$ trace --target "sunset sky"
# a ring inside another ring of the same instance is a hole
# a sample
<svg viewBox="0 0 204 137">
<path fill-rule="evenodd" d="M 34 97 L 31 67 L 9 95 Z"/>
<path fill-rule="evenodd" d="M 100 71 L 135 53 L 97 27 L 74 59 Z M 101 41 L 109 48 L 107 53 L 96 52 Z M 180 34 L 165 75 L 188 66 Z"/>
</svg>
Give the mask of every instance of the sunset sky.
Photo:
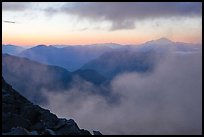
<svg viewBox="0 0 204 137">
<path fill-rule="evenodd" d="M 147 2 L 145 3 L 141 2 L 117 2 L 113 3 L 107 2 L 84 2 L 80 3 L 68 2 L 15 2 L 2 2 L 2 34 L 3 44 L 12 44 L 24 46 L 29 46 L 41 44 L 51 45 L 52 44 L 83 44 L 106 43 L 110 43 L 110 42 L 122 44 L 139 44 L 153 39 L 157 39 L 163 37 L 169 38 L 170 40 L 197 43 L 202 43 L 202 2 L 170 2 L 172 3 L 160 2 L 155 3 Z"/>
</svg>

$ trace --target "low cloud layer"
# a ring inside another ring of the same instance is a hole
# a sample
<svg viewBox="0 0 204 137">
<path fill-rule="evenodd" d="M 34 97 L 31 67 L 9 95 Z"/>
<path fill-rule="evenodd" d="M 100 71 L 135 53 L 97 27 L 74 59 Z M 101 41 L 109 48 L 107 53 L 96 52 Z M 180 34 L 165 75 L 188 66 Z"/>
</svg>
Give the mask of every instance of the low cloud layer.
<svg viewBox="0 0 204 137">
<path fill-rule="evenodd" d="M 122 74 L 115 78 L 111 83 L 111 87 L 110 89 L 112 93 L 118 95 L 119 102 L 109 103 L 104 97 L 88 92 L 82 91 L 79 87 L 85 86 L 84 90 L 93 90 L 89 83 L 76 83 L 71 90 L 62 93 L 44 92 L 50 103 L 44 106 L 61 117 L 72 118 L 76 121 L 81 128 L 92 130 L 98 130 L 105 134 L 202 134 L 202 58 L 202 54 L 198 53 L 199 54 L 190 54 L 179 56 L 172 54 L 168 55 L 168 57 L 164 59 L 153 73 L 148 74 L 128 73 Z"/>
</svg>

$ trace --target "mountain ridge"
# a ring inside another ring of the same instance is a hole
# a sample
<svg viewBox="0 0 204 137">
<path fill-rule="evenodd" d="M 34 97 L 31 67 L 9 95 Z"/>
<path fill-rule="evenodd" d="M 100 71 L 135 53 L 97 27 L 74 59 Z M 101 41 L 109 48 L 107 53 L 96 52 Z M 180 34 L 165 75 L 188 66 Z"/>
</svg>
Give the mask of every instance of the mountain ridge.
<svg viewBox="0 0 204 137">
<path fill-rule="evenodd" d="M 45 98 L 43 98 L 42 91 L 47 90 L 51 92 L 52 91 L 60 91 L 69 90 L 74 79 L 77 75 L 81 79 L 89 82 L 96 86 L 100 86 L 102 83 L 106 81 L 106 78 L 99 74 L 95 71 L 91 69 L 91 76 L 89 71 L 88 75 L 86 71 L 71 72 L 65 69 L 58 66 L 55 66 L 43 64 L 26 58 L 19 57 L 6 54 L 2 54 L 2 74 L 6 80 L 14 86 L 17 90 L 21 92 L 21 94 L 25 96 L 33 102 L 35 103 L 40 102 L 46 102 Z"/>
</svg>

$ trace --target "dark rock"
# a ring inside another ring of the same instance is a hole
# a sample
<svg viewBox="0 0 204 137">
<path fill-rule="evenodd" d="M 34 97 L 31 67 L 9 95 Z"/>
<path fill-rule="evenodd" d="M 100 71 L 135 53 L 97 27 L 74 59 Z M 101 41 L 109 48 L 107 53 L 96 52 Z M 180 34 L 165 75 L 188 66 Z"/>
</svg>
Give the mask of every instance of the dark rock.
<svg viewBox="0 0 204 137">
<path fill-rule="evenodd" d="M 93 131 L 93 135 L 103 135 L 98 131 Z"/>
<path fill-rule="evenodd" d="M 37 105 L 34 105 L 24 97 L 22 96 L 17 92 L 9 85 L 5 82 L 3 78 L 2 79 L 2 100 L 2 105 L 3 109 L 2 116 L 2 129 L 3 135 L 90 135 L 92 134 L 88 131 L 83 129 L 80 129 L 73 119 L 69 119 L 69 120 L 63 118 L 59 118 L 48 110 L 42 108 Z M 98 134 L 101 132 L 97 132 L 94 134 Z"/>
<path fill-rule="evenodd" d="M 42 135 L 56 135 L 56 134 L 53 130 L 49 129 L 45 129 L 45 131 L 43 131 Z"/>
<path fill-rule="evenodd" d="M 51 129 L 55 126 L 58 121 L 58 120 L 57 116 L 49 112 L 48 112 L 44 111 L 46 112 L 41 112 L 41 114 L 39 118 L 39 120 L 43 122 L 45 126 L 45 128 L 50 128 Z"/>
<path fill-rule="evenodd" d="M 40 134 L 36 131 L 32 131 L 31 133 L 30 131 L 30 135 L 38 135 Z"/>
<path fill-rule="evenodd" d="M 19 115 L 11 113 L 3 113 L 2 118 L 2 128 L 3 132 L 9 132 L 9 130 L 13 127 L 18 127 L 29 128 L 31 125 L 30 121 L 26 119 Z"/>
<path fill-rule="evenodd" d="M 82 135 L 82 134 L 79 128 L 73 119 L 65 120 L 67 119 L 64 119 L 60 120 L 64 122 L 61 122 L 63 126 L 62 126 L 57 130 L 56 131 L 57 134 L 60 135 Z"/>
<path fill-rule="evenodd" d="M 36 123 L 38 120 L 38 118 L 41 114 L 37 109 L 35 106 L 31 105 L 25 105 L 25 106 L 21 108 L 21 114 L 24 118 L 29 119 L 32 124 Z"/>
<path fill-rule="evenodd" d="M 67 120 L 63 118 L 60 118 L 58 122 L 54 127 L 55 130 L 56 128 L 56 130 L 66 125 L 66 122 Z"/>
<path fill-rule="evenodd" d="M 17 128 L 12 128 L 10 132 L 4 133 L 2 134 L 5 135 L 30 135 L 29 131 L 24 128 L 20 127 L 15 127 Z"/>
<path fill-rule="evenodd" d="M 82 135 L 82 134 L 79 129 L 75 126 L 71 126 L 65 125 L 64 127 L 59 129 L 59 130 L 56 131 L 57 135 Z"/>
<path fill-rule="evenodd" d="M 88 130 L 82 129 L 80 130 L 83 135 L 92 135 Z"/>
<path fill-rule="evenodd" d="M 3 104 L 2 107 L 2 111 L 6 113 L 7 112 L 14 113 L 18 113 L 18 112 L 20 108 L 14 104 L 1 103 Z"/>
<path fill-rule="evenodd" d="M 14 104 L 15 102 L 14 98 L 12 98 L 10 94 L 6 93 L 5 92 L 7 91 L 3 90 L 5 94 L 3 94 L 2 99 L 3 99 L 3 103 L 10 104 Z"/>
<path fill-rule="evenodd" d="M 43 131 L 45 128 L 45 126 L 43 122 L 41 121 L 40 121 L 36 123 L 29 128 L 31 130 Z"/>
</svg>

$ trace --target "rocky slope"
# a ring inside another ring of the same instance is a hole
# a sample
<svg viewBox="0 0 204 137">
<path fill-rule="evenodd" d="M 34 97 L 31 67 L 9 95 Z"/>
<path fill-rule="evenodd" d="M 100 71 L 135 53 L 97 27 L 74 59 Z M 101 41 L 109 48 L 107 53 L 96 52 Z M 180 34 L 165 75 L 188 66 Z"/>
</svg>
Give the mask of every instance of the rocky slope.
<svg viewBox="0 0 204 137">
<path fill-rule="evenodd" d="M 73 119 L 69 119 L 69 120 L 63 118 L 59 118 L 48 110 L 42 108 L 37 105 L 35 105 L 22 96 L 16 91 L 8 84 L 5 81 L 2 76 L 2 129 L 3 135 L 91 135 L 91 134 L 88 130 L 80 129 Z M 97 131 L 93 131 L 94 135 L 96 134 L 100 134 L 101 133 Z"/>
</svg>

